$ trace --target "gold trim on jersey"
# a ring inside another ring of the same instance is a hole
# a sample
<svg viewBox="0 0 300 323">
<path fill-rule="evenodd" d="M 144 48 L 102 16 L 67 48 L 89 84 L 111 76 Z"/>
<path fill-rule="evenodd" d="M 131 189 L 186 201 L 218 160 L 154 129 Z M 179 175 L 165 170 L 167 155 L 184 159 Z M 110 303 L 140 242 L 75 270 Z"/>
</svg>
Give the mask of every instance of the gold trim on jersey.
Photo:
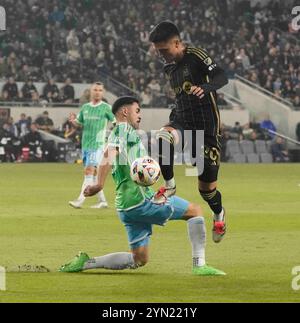
<svg viewBox="0 0 300 323">
<path fill-rule="evenodd" d="M 209 57 L 208 54 L 201 49 L 199 48 L 188 47 L 187 49 L 187 53 L 191 53 L 194 54 L 202 60 L 204 60 Z"/>
<path fill-rule="evenodd" d="M 217 139 L 219 145 L 218 135 L 219 136 L 220 134 L 220 117 L 218 111 L 217 105 L 214 97 L 212 92 L 209 93 L 212 100 L 212 102 L 217 118 Z M 206 75 L 207 83 L 209 83 L 209 77 L 210 76 Z"/>
</svg>

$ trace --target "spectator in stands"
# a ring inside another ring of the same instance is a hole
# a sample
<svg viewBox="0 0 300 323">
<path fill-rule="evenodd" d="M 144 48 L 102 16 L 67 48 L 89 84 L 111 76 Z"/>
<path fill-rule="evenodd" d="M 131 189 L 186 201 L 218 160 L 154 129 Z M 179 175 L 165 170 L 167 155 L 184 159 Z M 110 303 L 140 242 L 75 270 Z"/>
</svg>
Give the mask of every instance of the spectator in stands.
<svg viewBox="0 0 300 323">
<path fill-rule="evenodd" d="M 223 106 L 229 105 L 228 104 L 226 100 L 225 101 L 224 93 L 218 93 L 217 97 L 217 101 L 218 105 Z"/>
<path fill-rule="evenodd" d="M 59 90 L 57 86 L 54 81 L 54 79 L 49 79 L 49 80 L 45 86 L 43 90 L 43 98 L 49 102 L 58 102 L 59 100 Z"/>
<path fill-rule="evenodd" d="M 241 48 L 237 57 L 236 58 L 237 60 L 241 60 L 242 62 L 243 68 L 246 72 L 250 67 L 250 60 L 247 54 L 246 53 L 244 48 Z"/>
<path fill-rule="evenodd" d="M 280 137 L 276 137 L 274 141 L 271 146 L 271 152 L 275 163 L 276 162 L 289 162 L 289 157 L 287 149 L 286 149 L 284 140 Z"/>
<path fill-rule="evenodd" d="M 67 59 L 72 62 L 76 62 L 80 57 L 80 45 L 79 38 L 77 37 L 75 29 L 72 29 L 69 33 L 66 39 L 67 47 L 68 51 L 67 55 Z"/>
<path fill-rule="evenodd" d="M 231 129 L 230 134 L 230 135 L 232 139 L 242 140 L 243 138 L 243 129 L 240 124 L 240 122 L 235 122 L 235 124 L 233 128 Z"/>
<path fill-rule="evenodd" d="M 86 41 L 87 42 L 84 42 L 82 46 L 83 52 L 84 54 L 88 52 L 91 54 L 91 57 L 95 57 L 96 51 L 96 50 L 95 46 L 91 37 L 88 37 Z"/>
<path fill-rule="evenodd" d="M 65 120 L 67 121 L 62 125 L 63 135 L 65 139 L 69 139 L 76 144 L 79 144 L 80 142 L 80 132 L 81 132 L 79 128 L 74 126 L 69 120 Z"/>
<path fill-rule="evenodd" d="M 157 107 L 159 105 L 160 99 L 159 101 L 161 94 L 161 88 L 157 79 L 153 78 L 152 78 L 150 82 L 147 86 L 148 87 L 151 89 L 153 105 L 154 103 Z"/>
<path fill-rule="evenodd" d="M 33 105 L 37 105 L 41 102 L 40 101 L 39 95 L 37 91 L 33 91 L 32 94 L 31 104 Z"/>
<path fill-rule="evenodd" d="M 221 123 L 221 128 L 220 126 L 221 133 L 221 137 L 220 141 L 221 145 L 221 161 L 227 162 L 228 156 L 226 156 L 226 147 L 227 141 L 231 139 L 230 127 L 226 126 L 224 125 L 226 124 Z"/>
<path fill-rule="evenodd" d="M 8 74 L 8 68 L 7 63 L 5 57 L 0 56 L 0 78 L 2 78 L 6 75 Z"/>
<path fill-rule="evenodd" d="M 15 125 L 13 117 L 9 117 L 6 122 L 7 126 L 7 130 L 16 138 L 18 137 L 18 131 L 16 125 Z"/>
<path fill-rule="evenodd" d="M 12 1 L 4 0 L 9 2 L 10 14 L 18 23 L 5 32 L 5 41 L 1 42 L 0 65 L 0 78 L 6 75 L 13 75 L 17 81 L 25 81 L 29 75 L 34 77 L 34 81 L 44 81 L 54 76 L 58 82 L 64 81 L 66 73 L 74 82 L 81 81 L 93 82 L 98 72 L 94 67 L 96 63 L 99 70 L 112 76 L 117 80 L 128 86 L 128 74 L 122 66 L 134 65 L 135 79 L 140 71 L 147 71 L 144 77 L 147 82 L 152 78 L 157 79 L 162 90 L 165 82 L 159 71 L 162 63 L 155 58 L 147 42 L 150 26 L 163 19 L 169 19 L 182 24 L 183 39 L 196 47 L 200 46 L 220 59 L 226 69 L 227 76 L 232 79 L 235 73 L 245 77 L 274 92 L 279 97 L 286 97 L 291 101 L 295 94 L 295 88 L 300 81 L 298 57 L 299 46 L 284 35 L 278 28 L 286 29 L 290 22 L 290 1 L 280 3 L 280 10 L 273 10 L 273 1 L 267 1 L 260 7 L 250 7 L 249 1 L 215 1 L 206 8 L 194 5 L 195 1 L 178 1 L 161 0 L 157 5 L 145 0 L 135 1 L 135 6 L 129 1 L 111 1 L 103 13 L 106 0 L 99 0 L 91 7 L 91 1 L 80 1 L 64 0 L 63 7 L 54 2 L 52 8 L 48 8 L 46 2 L 39 2 L 38 6 L 32 6 L 32 1 Z M 226 11 L 234 13 L 225 19 L 221 19 Z M 96 56 L 100 53 L 100 61 L 96 62 Z M 11 100 L 6 92 L 1 95 Z M 155 100 L 157 104 L 161 104 L 161 100 Z M 249 17 L 254 22 L 249 24 Z M 99 11 L 99 17 L 94 14 Z M 138 87 L 139 92 L 144 88 Z M 198 22 L 202 21 L 200 28 Z"/>
<path fill-rule="evenodd" d="M 282 95 L 287 98 L 291 98 L 296 94 L 294 89 L 293 88 L 292 84 L 290 80 L 286 80 L 284 83 L 284 85 L 282 87 Z"/>
<path fill-rule="evenodd" d="M 49 20 L 54 22 L 59 21 L 57 22 L 62 22 L 64 19 L 64 10 L 59 9 L 59 7 L 57 6 L 55 6 L 52 13 L 49 16 Z"/>
<path fill-rule="evenodd" d="M 253 142 L 257 140 L 258 138 L 258 133 L 257 135 L 256 131 L 253 130 L 249 138 L 249 140 L 253 141 Z"/>
<path fill-rule="evenodd" d="M 48 111 L 44 111 L 42 115 L 36 119 L 35 123 L 38 129 L 41 130 L 51 133 L 52 132 L 54 128 L 54 124 L 51 118 L 49 118 L 49 114 Z"/>
<path fill-rule="evenodd" d="M 273 90 L 276 91 L 280 90 L 282 86 L 282 81 L 280 77 L 277 77 L 273 84 Z"/>
<path fill-rule="evenodd" d="M 24 84 L 21 90 L 22 96 L 23 99 L 27 101 L 31 101 L 34 97 L 34 95 L 38 94 L 38 92 L 34 84 L 33 83 L 31 78 L 29 78 Z"/>
<path fill-rule="evenodd" d="M 3 147 L 4 151 L 4 155 L 1 155 L 1 159 L 2 161 L 13 162 L 17 160 L 19 155 L 20 149 L 20 142 L 16 136 L 15 135 L 11 128 L 11 122 L 5 122 L 0 130 L 0 146 Z"/>
<path fill-rule="evenodd" d="M 298 96 L 295 96 L 293 100 L 293 104 L 295 108 L 295 110 L 300 110 L 300 96 L 296 95 Z"/>
<path fill-rule="evenodd" d="M 21 113 L 20 118 L 21 119 L 17 122 L 15 124 L 16 127 L 18 132 L 18 136 L 19 138 L 24 136 L 25 135 L 29 132 L 30 124 L 30 123 L 25 113 Z"/>
<path fill-rule="evenodd" d="M 28 65 L 26 64 L 24 64 L 21 69 L 21 70 L 18 74 L 18 81 L 26 82 L 26 80 L 29 80 L 31 76 L 31 72 Z"/>
<path fill-rule="evenodd" d="M 19 99 L 18 88 L 14 78 L 13 77 L 9 77 L 7 81 L 4 85 L 2 91 L 2 96 L 8 101 L 16 101 Z"/>
<path fill-rule="evenodd" d="M 28 147 L 30 152 L 29 153 L 30 157 L 29 158 L 30 161 L 41 161 L 43 156 L 42 152 L 42 148 L 43 142 L 41 135 L 38 131 L 38 127 L 39 127 L 37 123 L 33 122 L 30 127 L 30 131 L 23 137 L 22 138 L 22 144 L 23 148 Z"/>
<path fill-rule="evenodd" d="M 79 100 L 79 104 L 82 105 L 86 103 L 90 102 L 90 89 L 85 89 Z"/>
<path fill-rule="evenodd" d="M 251 128 L 249 123 L 247 123 L 243 126 L 242 130 L 242 134 L 244 139 L 247 140 L 252 140 L 252 137 L 254 130 Z"/>
<path fill-rule="evenodd" d="M 75 95 L 74 87 L 71 84 L 71 79 L 69 78 L 67 78 L 65 82 L 65 85 L 61 88 L 62 96 L 62 101 L 66 104 L 70 104 L 74 103 Z"/>
<path fill-rule="evenodd" d="M 152 93 L 150 87 L 147 87 L 142 91 L 141 96 L 141 102 L 143 106 L 148 107 L 151 105 L 152 99 Z"/>
<path fill-rule="evenodd" d="M 226 74 L 228 78 L 229 79 L 233 79 L 235 78 L 236 70 L 236 66 L 235 62 L 231 62 L 226 70 Z"/>
<path fill-rule="evenodd" d="M 276 135 L 269 132 L 268 131 L 269 130 L 276 132 L 277 130 L 274 124 L 270 119 L 270 116 L 268 115 L 266 115 L 265 119 L 260 123 L 260 127 L 263 129 L 267 130 L 267 131 L 270 137 L 271 138 L 273 139 L 275 136 Z"/>
<path fill-rule="evenodd" d="M 16 52 L 12 52 L 8 55 L 7 62 L 9 73 L 11 75 L 17 75 L 17 72 L 20 67 L 20 61 L 17 57 L 15 53 Z"/>
<path fill-rule="evenodd" d="M 160 94 L 161 90 L 161 88 L 159 84 L 157 79 L 154 78 L 153 77 L 147 87 L 148 87 L 152 90 L 151 91 L 154 96 L 158 96 Z"/>
</svg>

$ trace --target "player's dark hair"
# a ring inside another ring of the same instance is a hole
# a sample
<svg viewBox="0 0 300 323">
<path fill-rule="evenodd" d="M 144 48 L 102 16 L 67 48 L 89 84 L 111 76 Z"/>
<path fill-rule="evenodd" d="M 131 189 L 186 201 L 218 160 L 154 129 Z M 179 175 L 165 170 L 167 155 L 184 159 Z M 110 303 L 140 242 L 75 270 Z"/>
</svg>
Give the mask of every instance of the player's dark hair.
<svg viewBox="0 0 300 323">
<path fill-rule="evenodd" d="M 157 43 L 163 41 L 167 41 L 173 37 L 176 36 L 180 37 L 180 34 L 178 29 L 176 25 L 172 22 L 168 20 L 161 22 L 154 27 L 150 32 L 149 38 L 150 42 Z"/>
<path fill-rule="evenodd" d="M 98 81 L 93 83 L 95 85 L 99 85 L 103 86 L 105 85 L 101 82 Z"/>
<path fill-rule="evenodd" d="M 137 98 L 130 96 L 123 96 L 121 97 L 120 97 L 114 102 L 112 106 L 112 110 L 113 114 L 116 114 L 119 110 L 122 107 L 126 105 L 130 105 L 136 102 L 137 103 L 139 104 L 139 100 Z"/>
</svg>

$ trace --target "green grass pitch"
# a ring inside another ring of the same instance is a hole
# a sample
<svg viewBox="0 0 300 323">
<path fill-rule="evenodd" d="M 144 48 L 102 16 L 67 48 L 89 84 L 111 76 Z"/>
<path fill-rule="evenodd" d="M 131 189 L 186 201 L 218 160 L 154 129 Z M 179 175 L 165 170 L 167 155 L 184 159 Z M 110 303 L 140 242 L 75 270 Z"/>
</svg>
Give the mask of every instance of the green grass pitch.
<svg viewBox="0 0 300 323">
<path fill-rule="evenodd" d="M 211 213 L 198 195 L 196 177 L 185 177 L 183 165 L 176 168 L 178 195 L 203 206 L 208 230 L 207 249 L 207 262 L 227 273 L 226 277 L 196 277 L 191 275 L 191 250 L 187 235 L 186 223 L 182 221 L 170 222 L 164 227 L 155 227 L 150 246 L 151 250 L 150 261 L 146 266 L 137 270 L 114 271 L 98 270 L 76 274 L 58 273 L 57 269 L 79 251 L 85 251 L 91 256 L 97 256 L 112 252 L 127 251 L 128 247 L 125 231 L 117 216 L 113 204 L 115 190 L 109 177 L 105 191 L 111 207 L 106 210 L 96 210 L 88 208 L 96 199 L 89 199 L 82 210 L 74 210 L 68 206 L 68 201 L 77 197 L 82 180 L 82 166 L 63 164 L 0 164 L 0 266 L 7 266 L 7 291 L 0 291 L 0 302 L 274 302 L 300 302 L 300 292 L 292 289 L 292 268 L 300 265 L 300 164 L 252 165 L 223 164 L 220 173 L 219 186 L 222 192 L 224 204 L 227 210 L 228 232 L 221 244 L 214 244 L 211 239 Z M 43 265 L 50 269 L 50 273 L 32 273 L 14 272 L 14 268 L 23 264 Z"/>
</svg>

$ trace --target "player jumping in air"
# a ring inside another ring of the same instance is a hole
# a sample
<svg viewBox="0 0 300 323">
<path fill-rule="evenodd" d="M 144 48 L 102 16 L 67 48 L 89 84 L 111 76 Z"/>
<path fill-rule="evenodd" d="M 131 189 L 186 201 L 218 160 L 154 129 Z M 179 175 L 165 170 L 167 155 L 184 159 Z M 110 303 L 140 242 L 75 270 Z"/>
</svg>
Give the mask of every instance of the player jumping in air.
<svg viewBox="0 0 300 323">
<path fill-rule="evenodd" d="M 97 82 L 91 86 L 90 93 L 91 102 L 84 104 L 77 116 L 73 113 L 70 114 L 69 121 L 77 127 L 82 125 L 83 129 L 82 140 L 82 150 L 84 169 L 84 181 L 82 185 L 81 192 L 77 200 L 69 201 L 69 205 L 75 208 L 80 208 L 85 200 L 84 191 L 87 186 L 92 185 L 97 182 L 97 167 L 101 160 L 105 143 L 106 129 L 108 121 L 114 122 L 114 116 L 111 110 L 111 106 L 108 104 L 102 101 L 104 90 L 103 83 Z M 97 194 L 99 202 L 95 205 L 91 208 L 106 208 L 108 205 L 103 191 L 102 190 Z"/>
<path fill-rule="evenodd" d="M 166 199 L 164 203 L 156 204 L 152 199 L 154 192 L 150 187 L 142 187 L 133 182 L 130 175 L 130 166 L 135 159 L 148 155 L 136 131 L 139 127 L 141 119 L 141 113 L 138 99 L 131 97 L 121 97 L 113 104 L 112 111 L 116 117 L 117 123 L 110 136 L 99 168 L 97 185 L 86 187 L 85 196 L 92 196 L 103 189 L 107 176 L 112 166 L 112 173 L 116 188 L 116 206 L 119 217 L 126 229 L 130 246 L 132 252 L 119 252 L 91 258 L 85 253 L 80 253 L 69 263 L 60 268 L 60 272 L 77 272 L 90 269 L 100 268 L 120 270 L 125 269 L 135 269 L 146 264 L 149 257 L 149 239 L 152 233 L 152 224 L 163 225 L 169 220 L 187 220 L 189 238 L 192 246 L 193 274 L 200 275 L 225 275 L 225 273 L 207 265 L 205 261 L 205 250 L 206 232 L 204 220 L 200 206 L 188 202 L 176 196 Z"/>
<path fill-rule="evenodd" d="M 204 171 L 198 167 L 198 187 L 200 195 L 207 202 L 214 214 L 213 237 L 214 242 L 220 242 L 226 232 L 225 219 L 225 211 L 222 205 L 221 193 L 217 189 L 217 181 L 220 162 L 220 116 L 216 101 L 216 90 L 225 85 L 228 81 L 223 71 L 203 49 L 186 46 L 181 40 L 179 31 L 176 25 L 169 21 L 163 21 L 153 28 L 149 37 L 158 55 L 164 59 L 165 63 L 164 70 L 176 95 L 176 104 L 170 116 L 169 123 L 160 130 L 157 136 L 159 144 L 159 161 L 165 184 L 156 194 L 155 198 L 158 203 L 168 197 L 175 195 L 176 187 L 173 170 L 174 160 L 174 146 L 179 144 L 180 134 L 182 139 L 181 144 L 186 144 L 193 159 L 197 158 L 198 151 L 195 143 L 197 130 L 204 130 Z M 190 130 L 192 141 L 184 137 L 184 130 Z M 162 152 L 171 152 L 167 154 Z"/>
</svg>

